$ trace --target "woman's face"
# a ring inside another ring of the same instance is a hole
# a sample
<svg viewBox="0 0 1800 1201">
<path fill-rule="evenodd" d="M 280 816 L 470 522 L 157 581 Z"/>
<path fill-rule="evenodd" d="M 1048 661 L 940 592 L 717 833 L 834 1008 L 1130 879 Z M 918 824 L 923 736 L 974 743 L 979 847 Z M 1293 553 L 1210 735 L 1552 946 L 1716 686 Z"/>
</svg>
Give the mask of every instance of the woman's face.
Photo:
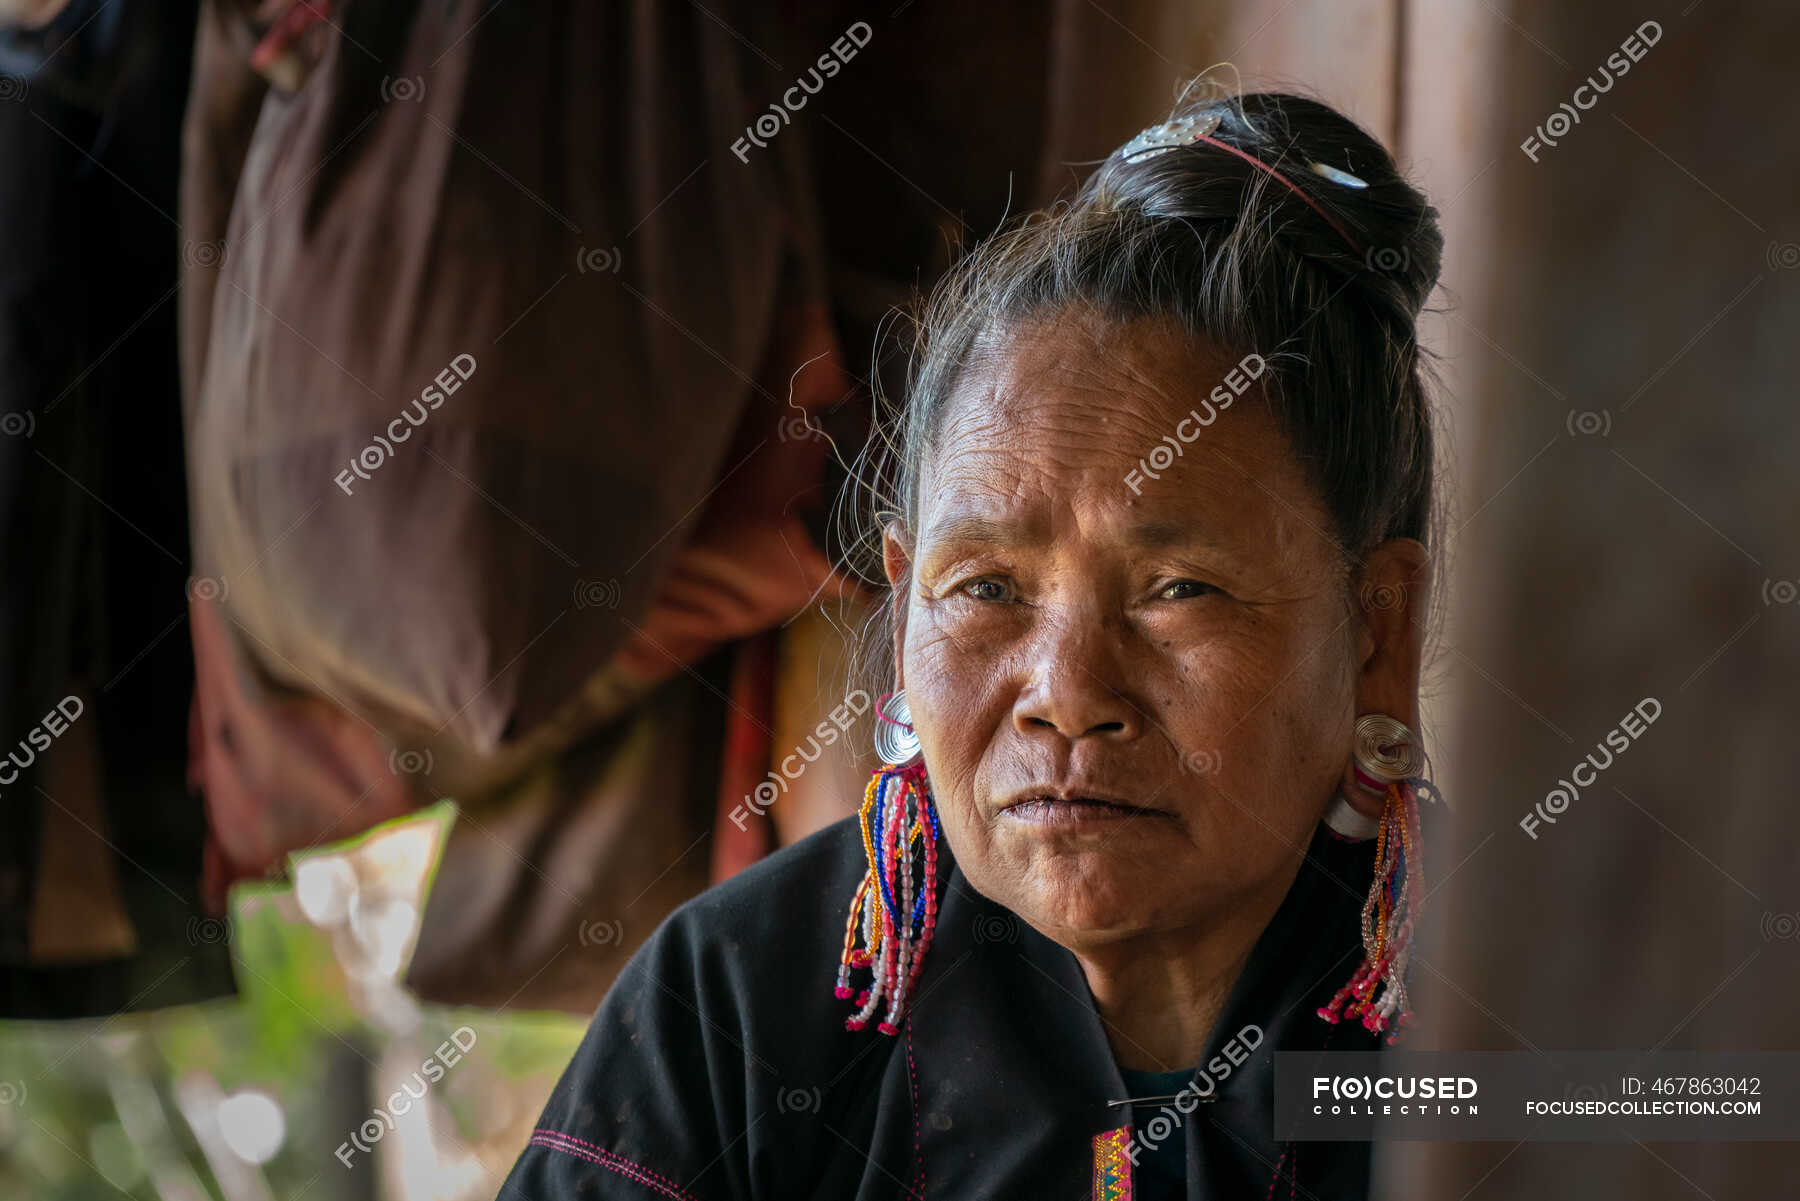
<svg viewBox="0 0 1800 1201">
<path fill-rule="evenodd" d="M 1254 384 L 1202 429 L 1189 417 L 1238 364 L 1235 356 L 1201 349 L 1172 329 L 1143 321 L 1118 325 L 1075 311 L 991 338 L 952 396 L 922 474 L 916 529 L 889 528 L 885 545 L 890 580 L 907 579 L 895 651 L 945 832 L 961 869 L 977 889 L 1071 949 L 1202 926 L 1234 905 L 1285 894 L 1316 824 L 1346 771 L 1354 716 L 1375 707 L 1412 724 L 1417 662 L 1381 651 L 1382 629 L 1365 619 L 1327 513 Z M 1143 459 L 1169 435 L 1183 453 L 1154 479 Z"/>
</svg>

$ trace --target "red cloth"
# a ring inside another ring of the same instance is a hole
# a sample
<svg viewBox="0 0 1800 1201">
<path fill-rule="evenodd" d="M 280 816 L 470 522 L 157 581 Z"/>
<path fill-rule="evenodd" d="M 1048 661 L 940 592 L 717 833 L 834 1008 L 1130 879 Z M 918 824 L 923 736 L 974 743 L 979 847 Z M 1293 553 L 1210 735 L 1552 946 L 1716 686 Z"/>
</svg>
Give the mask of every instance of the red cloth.
<svg viewBox="0 0 1800 1201">
<path fill-rule="evenodd" d="M 738 644 L 733 665 L 717 811 L 713 823 L 711 879 L 714 884 L 733 875 L 773 850 L 773 824 L 746 814 L 743 801 L 768 774 L 771 755 L 770 731 L 774 718 L 776 651 L 777 635 L 766 630 Z"/>
<path fill-rule="evenodd" d="M 272 78 L 250 65 L 265 29 L 239 2 L 206 6 L 184 139 L 183 236 L 210 253 L 189 255 L 181 296 L 186 427 L 197 575 L 218 585 L 197 707 L 195 764 L 214 824 L 210 891 L 277 866 L 285 854 L 443 795 L 462 803 L 427 910 L 409 981 L 431 1000 L 590 1007 L 636 940 L 712 875 L 706 841 L 768 770 L 774 630 L 805 606 L 849 588 L 820 550 L 828 444 L 795 423 L 851 394 L 839 337 L 862 358 L 878 320 L 944 264 L 951 235 L 991 226 L 1037 168 L 1047 33 L 1023 18 L 1023 4 L 929 18 L 921 8 L 886 26 L 779 135 L 740 159 L 731 145 L 863 11 L 721 0 L 702 9 L 650 0 L 495 8 L 484 0 L 333 4 L 331 19 L 288 41 Z M 350 473 L 447 364 L 469 364 L 468 380 L 361 473 Z M 731 825 L 716 867 L 732 871 L 763 848 Z M 717 652 L 741 641 L 734 680 Z"/>
</svg>

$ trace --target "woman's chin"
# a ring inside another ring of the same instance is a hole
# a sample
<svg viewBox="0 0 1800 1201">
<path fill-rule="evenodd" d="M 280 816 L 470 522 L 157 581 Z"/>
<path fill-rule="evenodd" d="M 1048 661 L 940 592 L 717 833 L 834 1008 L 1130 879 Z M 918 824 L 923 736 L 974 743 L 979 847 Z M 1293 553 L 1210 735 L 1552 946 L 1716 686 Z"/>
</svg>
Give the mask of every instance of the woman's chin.
<svg viewBox="0 0 1800 1201">
<path fill-rule="evenodd" d="M 1073 949 L 1079 944 L 1094 945 L 1129 938 L 1162 928 L 1184 907 L 1180 898 L 1164 895 L 1179 876 L 1179 870 L 1125 854 L 1119 842 L 1103 848 L 1037 857 L 1021 887 L 998 899 L 1045 935 Z"/>
<path fill-rule="evenodd" d="M 1143 899 L 1094 897 L 1071 904 L 1066 899 L 1044 898 L 1024 920 L 1054 942 L 1080 954 L 1149 934 L 1160 928 L 1154 908 L 1145 904 Z"/>
</svg>

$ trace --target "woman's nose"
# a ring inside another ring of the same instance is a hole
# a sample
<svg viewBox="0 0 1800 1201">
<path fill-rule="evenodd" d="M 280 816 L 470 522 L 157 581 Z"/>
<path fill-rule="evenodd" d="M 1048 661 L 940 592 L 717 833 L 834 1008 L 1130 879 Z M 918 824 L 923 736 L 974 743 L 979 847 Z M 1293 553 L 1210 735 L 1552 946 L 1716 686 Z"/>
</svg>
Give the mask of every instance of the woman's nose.
<svg viewBox="0 0 1800 1201">
<path fill-rule="evenodd" d="M 1132 700 L 1126 658 L 1118 637 L 1097 619 L 1071 620 L 1041 638 L 1032 659 L 1030 676 L 1014 705 L 1014 726 L 1026 735 L 1054 731 L 1069 739 L 1092 737 L 1123 741 L 1138 738 L 1147 723 L 1144 713 Z"/>
</svg>

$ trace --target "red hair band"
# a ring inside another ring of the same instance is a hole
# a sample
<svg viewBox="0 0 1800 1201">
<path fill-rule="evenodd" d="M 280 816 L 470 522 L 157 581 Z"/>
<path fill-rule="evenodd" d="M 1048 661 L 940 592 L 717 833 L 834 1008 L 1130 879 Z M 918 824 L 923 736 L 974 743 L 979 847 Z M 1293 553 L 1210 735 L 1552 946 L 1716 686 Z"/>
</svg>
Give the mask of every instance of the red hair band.
<svg viewBox="0 0 1800 1201">
<path fill-rule="evenodd" d="M 1280 182 L 1325 221 L 1360 258 L 1364 256 L 1364 250 L 1340 222 L 1277 169 L 1237 147 L 1211 136 L 1222 120 L 1221 114 L 1210 114 L 1180 118 L 1144 130 L 1124 146 L 1120 153 L 1125 162 L 1132 163 L 1196 142 L 1204 142 L 1228 152 Z M 1324 177 L 1349 187 L 1365 187 L 1365 183 L 1355 176 L 1324 164 L 1315 164 L 1314 169 Z"/>
</svg>

